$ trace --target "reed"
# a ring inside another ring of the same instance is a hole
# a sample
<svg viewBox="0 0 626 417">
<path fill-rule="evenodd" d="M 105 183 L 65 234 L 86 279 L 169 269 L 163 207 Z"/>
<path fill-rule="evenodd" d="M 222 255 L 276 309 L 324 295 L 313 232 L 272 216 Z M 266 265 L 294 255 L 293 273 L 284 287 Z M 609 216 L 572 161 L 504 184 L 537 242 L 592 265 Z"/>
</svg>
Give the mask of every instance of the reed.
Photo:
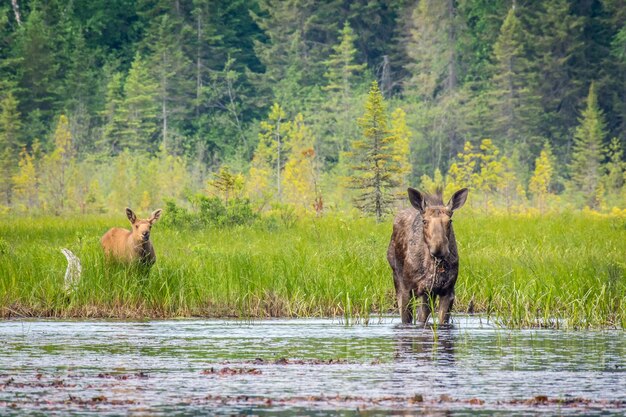
<svg viewBox="0 0 626 417">
<path fill-rule="evenodd" d="M 338 217 L 304 218 L 287 227 L 259 222 L 251 227 L 178 229 L 156 224 L 151 237 L 159 259 L 151 270 L 105 263 L 99 239 L 108 228 L 119 223 L 119 217 L 99 217 L 72 218 L 19 218 L 0 222 L 0 313 L 3 317 L 26 316 L 64 317 L 114 317 L 121 318 L 201 316 L 214 317 L 338 316 L 349 322 L 367 321 L 372 314 L 395 314 L 393 280 L 386 259 L 386 249 L 391 232 L 391 221 L 378 225 L 370 219 L 350 219 Z M 461 260 L 454 312 L 473 312 L 486 314 L 499 324 L 509 327 L 624 327 L 626 322 L 626 225 L 623 220 L 590 216 L 578 213 L 545 217 L 483 216 L 469 212 L 457 215 L 455 226 Z M 67 262 L 59 250 L 68 247 L 82 260 L 83 272 L 80 284 L 72 293 L 65 293 L 62 282 Z"/>
</svg>

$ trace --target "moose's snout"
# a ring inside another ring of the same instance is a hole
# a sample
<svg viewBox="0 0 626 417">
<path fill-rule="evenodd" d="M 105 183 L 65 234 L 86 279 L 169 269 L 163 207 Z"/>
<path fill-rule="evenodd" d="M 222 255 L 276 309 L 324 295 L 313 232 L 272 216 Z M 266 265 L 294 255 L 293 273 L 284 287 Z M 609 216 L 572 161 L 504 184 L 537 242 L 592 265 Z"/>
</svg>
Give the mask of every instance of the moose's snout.
<svg viewBox="0 0 626 417">
<path fill-rule="evenodd" d="M 439 246 L 433 249 L 430 249 L 430 252 L 433 257 L 440 259 L 444 258 L 448 256 L 450 252 L 447 246 Z"/>
<path fill-rule="evenodd" d="M 149 239 L 149 237 L 150 233 L 148 232 L 144 232 L 143 231 L 142 236 L 143 241 L 148 241 Z"/>
</svg>

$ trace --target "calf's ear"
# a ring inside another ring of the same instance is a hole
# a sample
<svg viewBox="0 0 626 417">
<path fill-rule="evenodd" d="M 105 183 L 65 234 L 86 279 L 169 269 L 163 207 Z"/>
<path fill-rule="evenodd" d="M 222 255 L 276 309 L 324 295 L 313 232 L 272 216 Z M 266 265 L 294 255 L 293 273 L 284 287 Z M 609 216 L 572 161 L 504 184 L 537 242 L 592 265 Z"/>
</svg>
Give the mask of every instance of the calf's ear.
<svg viewBox="0 0 626 417">
<path fill-rule="evenodd" d="M 452 212 L 460 208 L 465 204 L 468 194 L 469 190 L 466 188 L 464 188 L 454 193 L 447 205 L 447 209 Z"/>
<path fill-rule="evenodd" d="M 158 209 L 153 212 L 148 220 L 152 223 L 156 222 L 160 217 L 162 212 L 162 209 Z"/>
<path fill-rule="evenodd" d="M 126 208 L 126 214 L 131 224 L 134 224 L 136 222 L 137 218 L 135 214 L 130 208 Z"/>
<path fill-rule="evenodd" d="M 412 188 L 408 188 L 407 193 L 408 191 L 409 200 L 414 208 L 415 208 L 421 213 L 423 213 L 425 209 L 425 204 L 426 206 L 424 195 L 417 190 Z"/>
</svg>

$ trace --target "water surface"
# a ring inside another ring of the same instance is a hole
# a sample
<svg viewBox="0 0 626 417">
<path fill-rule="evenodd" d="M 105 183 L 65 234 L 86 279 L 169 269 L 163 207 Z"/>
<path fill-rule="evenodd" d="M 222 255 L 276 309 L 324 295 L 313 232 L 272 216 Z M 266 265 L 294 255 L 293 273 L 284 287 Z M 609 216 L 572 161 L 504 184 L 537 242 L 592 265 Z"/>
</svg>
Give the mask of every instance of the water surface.
<svg viewBox="0 0 626 417">
<path fill-rule="evenodd" d="M 137 322 L 115 321 L 0 321 L 0 415 L 136 414 L 141 415 L 247 414 L 251 415 L 290 414 L 396 415 L 417 414 L 519 414 L 624 415 L 626 411 L 626 337 L 623 331 L 502 330 L 481 319 L 460 316 L 450 330 L 399 326 L 397 319 L 387 318 L 368 325 L 346 326 L 334 319 L 267 320 L 246 322 L 219 320 L 182 320 Z"/>
</svg>

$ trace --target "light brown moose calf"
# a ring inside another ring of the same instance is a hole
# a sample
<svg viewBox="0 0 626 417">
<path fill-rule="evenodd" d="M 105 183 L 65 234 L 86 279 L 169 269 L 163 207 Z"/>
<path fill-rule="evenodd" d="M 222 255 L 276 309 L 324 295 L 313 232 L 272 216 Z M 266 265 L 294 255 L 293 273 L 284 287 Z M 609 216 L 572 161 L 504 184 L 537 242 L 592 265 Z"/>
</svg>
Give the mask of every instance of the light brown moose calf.
<svg viewBox="0 0 626 417">
<path fill-rule="evenodd" d="M 448 323 L 455 295 L 454 288 L 458 276 L 459 258 L 451 219 L 455 210 L 461 208 L 467 199 L 468 189 L 464 188 L 455 193 L 445 206 L 440 191 L 433 195 L 424 194 L 409 187 L 408 195 L 413 208 L 404 210 L 397 215 L 394 221 L 392 237 L 388 249 L 387 258 L 392 269 L 398 305 L 403 323 L 412 323 L 414 319 L 410 303 L 412 298 L 421 299 L 421 305 L 418 311 L 417 321 L 424 324 L 431 313 L 430 302 L 439 297 L 438 313 L 440 323 Z"/>
<path fill-rule="evenodd" d="M 120 228 L 112 228 L 103 235 L 101 242 L 105 255 L 107 259 L 125 263 L 132 263 L 137 262 L 146 266 L 150 266 L 154 264 L 156 260 L 154 248 L 150 240 L 150 231 L 152 226 L 160 217 L 162 210 L 160 209 L 155 210 L 148 219 L 138 219 L 135 214 L 130 208 L 126 208 L 126 214 L 131 223 L 131 230 Z"/>
</svg>

